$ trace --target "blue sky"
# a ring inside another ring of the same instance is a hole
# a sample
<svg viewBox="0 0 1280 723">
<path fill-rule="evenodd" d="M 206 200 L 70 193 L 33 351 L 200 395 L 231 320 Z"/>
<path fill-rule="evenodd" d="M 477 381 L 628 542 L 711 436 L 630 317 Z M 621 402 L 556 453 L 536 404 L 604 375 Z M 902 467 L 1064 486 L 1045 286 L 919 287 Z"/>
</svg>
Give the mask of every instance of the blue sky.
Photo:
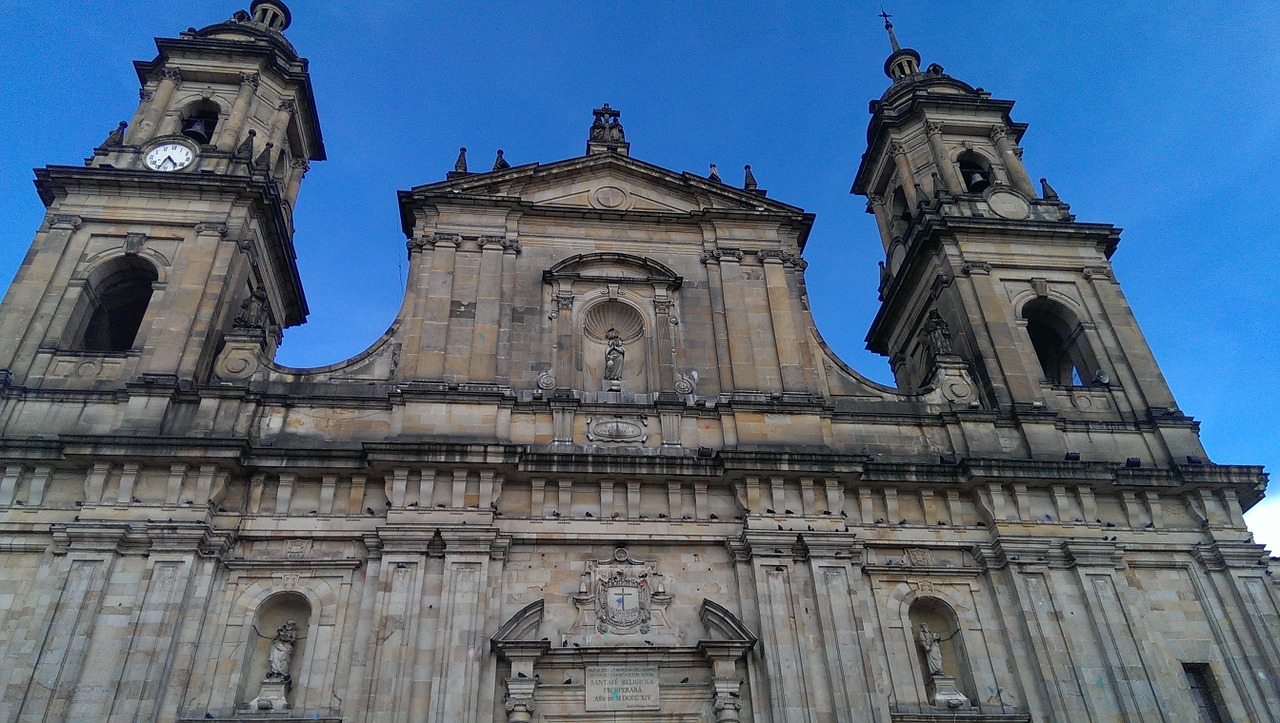
<svg viewBox="0 0 1280 723">
<path fill-rule="evenodd" d="M 669 168 L 703 173 L 715 161 L 727 181 L 737 183 L 747 162 L 770 196 L 818 214 L 805 256 L 813 311 L 824 337 L 855 368 L 877 380 L 891 382 L 886 361 L 862 349 L 874 309 L 880 245 L 862 199 L 847 194 L 865 143 L 868 99 L 879 97 L 888 82 L 880 70 L 888 49 L 876 2 L 841 2 L 326 2 L 295 0 L 289 37 L 311 65 L 329 161 L 312 165 L 297 211 L 297 250 L 312 314 L 306 326 L 287 331 L 279 359 L 291 365 L 320 365 L 354 355 L 379 336 L 399 308 L 406 265 L 394 191 L 442 179 L 465 144 L 473 170 L 487 168 L 499 147 L 513 164 L 555 161 L 583 153 L 592 108 L 606 101 L 620 110 L 634 156 Z M 1114 263 L 1120 282 L 1182 409 L 1202 421 L 1202 435 L 1213 461 L 1280 468 L 1280 426 L 1272 415 L 1280 379 L 1276 337 L 1280 329 L 1280 222 L 1270 188 L 1280 179 L 1280 106 L 1274 99 L 1280 80 L 1280 4 L 1215 2 L 1019 3 L 894 2 L 889 4 L 900 39 L 954 76 L 1018 103 L 1012 116 L 1031 126 L 1022 143 L 1031 177 L 1046 176 L 1082 221 L 1113 223 L 1125 229 Z M 241 6 L 234 2 L 0 2 L 9 31 L 0 60 L 0 139 L 0 284 L 12 278 L 43 213 L 30 181 L 33 166 L 77 163 L 137 106 L 137 81 L 130 61 L 154 57 L 153 38 L 221 21 Z M 1249 515 L 1258 537 L 1280 552 L 1280 504 L 1268 500 Z"/>
</svg>

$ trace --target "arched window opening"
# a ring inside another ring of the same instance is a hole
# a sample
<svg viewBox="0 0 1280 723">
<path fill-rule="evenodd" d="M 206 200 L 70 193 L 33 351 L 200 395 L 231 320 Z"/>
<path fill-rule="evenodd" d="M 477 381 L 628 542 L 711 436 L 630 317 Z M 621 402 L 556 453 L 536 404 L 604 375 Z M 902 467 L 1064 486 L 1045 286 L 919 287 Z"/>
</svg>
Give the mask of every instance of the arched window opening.
<svg viewBox="0 0 1280 723">
<path fill-rule="evenodd" d="M 980 155 L 972 151 L 966 151 L 959 156 L 957 160 L 962 180 L 968 193 L 981 193 L 992 186 L 992 173 L 989 163 Z"/>
<path fill-rule="evenodd" d="M 82 327 L 73 336 L 72 349 L 93 352 L 121 352 L 130 350 L 134 344 L 152 295 L 154 283 L 159 279 L 155 268 L 143 260 L 131 256 L 108 262 L 91 273 L 85 288 L 85 311 L 78 315 L 83 320 Z"/>
<path fill-rule="evenodd" d="M 183 135 L 203 145 L 211 144 L 220 115 L 220 107 L 215 103 L 208 100 L 201 100 L 188 105 L 182 112 L 181 131 Z"/>
<path fill-rule="evenodd" d="M 1099 376 L 1099 369 L 1085 339 L 1083 327 L 1068 310 L 1056 303 L 1043 299 L 1037 299 L 1024 306 L 1023 317 L 1027 322 L 1027 332 L 1046 381 L 1056 385 L 1083 386 L 1094 381 Z"/>
</svg>

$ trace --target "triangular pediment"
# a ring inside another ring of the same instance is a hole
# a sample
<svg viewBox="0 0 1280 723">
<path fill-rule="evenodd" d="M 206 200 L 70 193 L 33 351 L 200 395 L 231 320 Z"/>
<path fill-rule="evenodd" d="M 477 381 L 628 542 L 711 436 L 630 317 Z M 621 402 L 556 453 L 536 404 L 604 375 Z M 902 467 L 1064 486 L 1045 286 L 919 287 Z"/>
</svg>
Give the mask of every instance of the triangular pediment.
<svg viewBox="0 0 1280 723">
<path fill-rule="evenodd" d="M 492 172 L 455 177 L 447 181 L 414 188 L 412 195 L 457 194 L 500 197 L 536 207 L 623 212 L 667 213 L 685 215 L 712 209 L 737 211 L 796 214 L 802 209 L 765 198 L 763 194 L 736 188 L 688 173 L 679 173 L 631 158 L 611 153 L 600 153 L 548 164 L 530 164 Z"/>
</svg>

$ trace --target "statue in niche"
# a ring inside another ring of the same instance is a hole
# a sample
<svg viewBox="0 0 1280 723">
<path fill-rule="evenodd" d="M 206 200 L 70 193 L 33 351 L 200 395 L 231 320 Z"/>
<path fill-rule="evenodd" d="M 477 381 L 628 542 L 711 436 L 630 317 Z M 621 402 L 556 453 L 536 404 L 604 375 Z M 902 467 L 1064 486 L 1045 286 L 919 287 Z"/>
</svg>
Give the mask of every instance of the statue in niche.
<svg viewBox="0 0 1280 723">
<path fill-rule="evenodd" d="M 233 322 L 234 328 L 253 329 L 263 329 L 266 319 L 266 313 L 267 295 L 262 288 L 252 290 L 249 296 L 241 303 L 240 312 Z"/>
<path fill-rule="evenodd" d="M 953 354 L 952 340 L 948 325 L 939 312 L 934 309 L 929 312 L 923 330 L 927 334 L 935 355 L 948 355 Z"/>
<path fill-rule="evenodd" d="M 298 639 L 295 620 L 288 620 L 278 628 L 273 638 L 269 655 L 269 671 L 265 680 L 274 682 L 279 681 L 289 681 L 291 677 L 289 671 L 295 643 Z"/>
<path fill-rule="evenodd" d="M 929 628 L 926 623 L 920 623 L 919 642 L 925 653 L 928 668 L 931 676 L 944 675 L 942 654 L 940 643 L 954 636 L 943 637 Z"/>
<path fill-rule="evenodd" d="M 622 379 L 622 370 L 625 354 L 620 335 L 614 327 L 610 327 L 605 335 L 605 339 L 607 347 L 605 354 L 604 379 L 610 381 L 617 381 Z"/>
</svg>

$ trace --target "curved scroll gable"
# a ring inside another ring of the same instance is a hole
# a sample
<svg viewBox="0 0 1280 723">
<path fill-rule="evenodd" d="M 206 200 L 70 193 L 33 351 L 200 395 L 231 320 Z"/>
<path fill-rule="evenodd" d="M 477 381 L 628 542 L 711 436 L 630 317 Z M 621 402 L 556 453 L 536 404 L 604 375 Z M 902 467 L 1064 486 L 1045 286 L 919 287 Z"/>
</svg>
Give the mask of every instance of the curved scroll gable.
<svg viewBox="0 0 1280 723">
<path fill-rule="evenodd" d="M 749 647 L 754 645 L 758 639 L 756 635 L 751 632 L 741 620 L 725 607 L 709 599 L 704 598 L 699 613 L 700 620 L 714 640 L 744 643 Z"/>
<path fill-rule="evenodd" d="M 544 600 L 540 599 L 522 608 L 516 613 L 495 632 L 491 639 L 491 643 L 495 649 L 499 649 L 502 643 L 521 641 L 533 641 L 542 623 L 544 611 Z"/>
</svg>

